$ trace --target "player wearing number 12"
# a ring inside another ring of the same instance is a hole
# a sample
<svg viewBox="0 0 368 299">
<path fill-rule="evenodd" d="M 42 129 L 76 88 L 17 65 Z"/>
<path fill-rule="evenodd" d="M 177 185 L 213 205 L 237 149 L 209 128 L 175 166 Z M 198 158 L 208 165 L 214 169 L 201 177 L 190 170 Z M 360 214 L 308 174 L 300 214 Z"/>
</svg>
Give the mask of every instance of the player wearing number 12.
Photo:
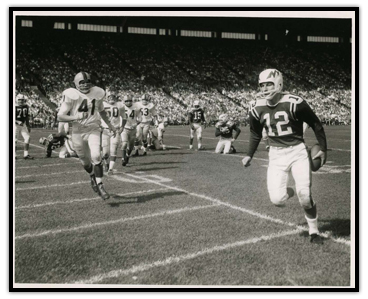
<svg viewBox="0 0 368 299">
<path fill-rule="evenodd" d="M 58 115 L 59 120 L 64 122 L 73 122 L 72 138 L 73 146 L 84 168 L 90 176 L 92 188 L 104 201 L 110 197 L 102 185 L 103 170 L 101 154 L 101 117 L 113 134 L 116 135 L 116 128 L 110 122 L 108 115 L 104 109 L 103 100 L 105 96 L 105 91 L 98 87 L 91 85 L 90 75 L 84 72 L 80 72 L 75 76 L 74 81 L 76 88 L 70 88 L 65 90 L 62 95 L 62 103 Z"/>
<path fill-rule="evenodd" d="M 288 177 L 291 172 L 294 179 L 299 202 L 304 210 L 309 229 L 310 238 L 311 242 L 317 242 L 321 241 L 317 224 L 317 210 L 315 201 L 312 199 L 311 188 L 311 172 L 309 159 L 305 143 L 303 137 L 303 122 L 307 123 L 314 131 L 316 137 L 322 150 L 313 158 L 321 157 L 322 165 L 326 162 L 327 140 L 321 122 L 306 102 L 298 96 L 282 92 L 283 84 L 283 80 L 282 73 L 275 69 L 268 69 L 260 73 L 259 80 L 260 93 L 255 106 L 250 110 L 250 140 L 248 154 L 242 161 L 245 167 L 249 166 L 252 158 L 257 148 L 262 137 L 262 129 L 265 127 L 267 131 L 270 145 L 269 158 L 269 165 L 267 175 L 267 185 L 270 198 L 273 204 L 277 206 L 283 206 L 286 200 L 294 195 L 294 190 L 291 188 L 287 188 Z"/>
</svg>

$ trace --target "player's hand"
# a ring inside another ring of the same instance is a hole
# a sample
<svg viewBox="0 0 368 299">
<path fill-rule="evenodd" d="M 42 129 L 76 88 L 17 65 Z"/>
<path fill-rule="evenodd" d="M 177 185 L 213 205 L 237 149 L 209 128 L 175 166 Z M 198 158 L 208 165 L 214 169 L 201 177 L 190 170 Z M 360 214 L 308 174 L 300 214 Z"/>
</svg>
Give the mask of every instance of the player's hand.
<svg viewBox="0 0 368 299">
<path fill-rule="evenodd" d="M 190 126 L 192 130 L 195 130 L 195 127 L 192 125 Z"/>
<path fill-rule="evenodd" d="M 322 166 L 326 163 L 327 157 L 327 153 L 324 151 L 320 151 L 313 157 L 312 158 L 313 160 L 319 158 L 321 159 L 321 166 Z"/>
<path fill-rule="evenodd" d="M 250 163 L 252 159 L 250 156 L 246 156 L 246 157 L 242 159 L 242 163 L 244 167 L 247 167 L 251 165 Z"/>
<path fill-rule="evenodd" d="M 77 120 L 82 120 L 87 118 L 88 116 L 88 112 L 79 112 L 77 118 L 78 116 Z"/>
<path fill-rule="evenodd" d="M 233 137 L 231 140 L 232 144 L 235 140 Z"/>
<path fill-rule="evenodd" d="M 109 128 L 110 132 L 112 133 L 112 137 L 115 137 L 117 132 L 117 130 L 114 126 L 110 125 Z"/>
</svg>

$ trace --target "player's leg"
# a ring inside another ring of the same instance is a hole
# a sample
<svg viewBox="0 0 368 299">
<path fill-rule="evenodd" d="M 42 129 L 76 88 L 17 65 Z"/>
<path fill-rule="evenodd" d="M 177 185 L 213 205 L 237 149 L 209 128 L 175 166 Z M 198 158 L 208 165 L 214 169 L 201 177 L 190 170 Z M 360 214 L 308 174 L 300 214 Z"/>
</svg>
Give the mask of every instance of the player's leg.
<svg viewBox="0 0 368 299">
<path fill-rule="evenodd" d="M 148 124 L 144 124 L 142 127 L 142 135 L 143 151 L 143 155 L 146 155 L 147 153 L 147 145 L 148 147 L 147 137 L 150 127 L 150 125 Z"/>
<path fill-rule="evenodd" d="M 79 159 L 84 168 L 89 175 L 90 177 L 92 189 L 97 193 L 98 193 L 98 189 L 93 165 L 91 162 L 90 152 L 88 144 L 88 136 L 75 130 L 72 135 L 72 139 L 73 147 L 78 156 Z"/>
<path fill-rule="evenodd" d="M 157 139 L 159 143 L 160 147 L 162 147 L 163 150 L 166 150 L 166 145 L 164 144 L 163 137 L 163 132 L 160 130 L 158 130 L 158 135 Z"/>
<path fill-rule="evenodd" d="M 290 198 L 294 194 L 290 194 L 287 189 L 287 184 L 289 172 L 288 168 L 289 162 L 287 156 L 280 150 L 271 147 L 269 154 L 269 165 L 267 173 L 267 186 L 271 202 L 277 206 L 284 206 L 286 200 Z"/>
<path fill-rule="evenodd" d="M 216 145 L 215 153 L 220 154 L 223 150 L 225 145 L 224 141 L 220 139 L 218 142 L 217 147 Z"/>
<path fill-rule="evenodd" d="M 103 200 L 107 200 L 110 196 L 106 191 L 104 188 L 102 180 L 103 176 L 103 169 L 101 153 L 101 133 L 100 129 L 96 129 L 88 134 L 88 144 L 91 156 L 91 161 L 94 166 L 94 170 L 99 194 Z"/>
<path fill-rule="evenodd" d="M 190 132 L 190 142 L 189 149 L 192 150 L 193 148 L 194 135 L 195 129 L 192 129 L 191 127 Z"/>
<path fill-rule="evenodd" d="M 225 140 L 224 152 L 222 153 L 226 154 L 229 154 L 231 149 L 231 140 Z"/>
<path fill-rule="evenodd" d="M 304 144 L 295 147 L 294 157 L 295 161 L 293 164 L 291 169 L 294 180 L 295 180 L 296 190 L 300 204 L 303 208 L 305 213 L 305 217 L 307 221 L 309 228 L 309 234 L 314 237 L 319 234 L 318 227 L 317 219 L 318 217 L 316 204 L 312 198 L 311 189 L 311 172 L 308 154 Z"/>
<path fill-rule="evenodd" d="M 73 145 L 71 139 L 67 138 L 66 140 L 65 138 L 65 146 L 67 150 L 68 156 L 69 157 L 78 157 L 77 154 L 73 148 Z"/>
<path fill-rule="evenodd" d="M 142 128 L 141 124 L 137 126 L 136 131 L 136 137 L 134 143 L 134 151 L 135 151 L 133 155 L 131 156 L 139 156 L 139 146 L 141 143 L 142 137 L 143 131 L 142 133 L 143 128 Z"/>
<path fill-rule="evenodd" d="M 109 168 L 108 173 L 111 174 L 114 168 L 114 167 L 116 160 L 117 154 L 117 150 L 121 142 L 121 136 L 118 134 L 116 134 L 116 136 L 110 138 L 110 157 Z"/>
<path fill-rule="evenodd" d="M 203 127 L 200 125 L 198 125 L 198 127 L 196 131 L 197 137 L 198 146 L 198 150 L 202 150 L 205 149 L 202 145 L 202 135 Z"/>
<path fill-rule="evenodd" d="M 161 148 L 160 143 L 158 139 L 159 138 L 153 137 L 152 141 L 154 146 L 156 150 L 159 150 Z"/>
<path fill-rule="evenodd" d="M 102 160 L 105 173 L 106 172 L 107 172 L 109 168 L 109 164 L 110 148 L 111 138 L 107 129 L 103 129 L 102 136 Z"/>
<path fill-rule="evenodd" d="M 29 155 L 29 150 L 30 138 L 30 134 L 27 127 L 24 124 L 21 130 L 21 133 L 24 139 L 24 159 L 35 159 Z"/>
<path fill-rule="evenodd" d="M 21 130 L 21 126 L 20 126 L 16 124 L 15 139 L 15 156 L 17 159 L 17 146 L 19 135 Z"/>
</svg>

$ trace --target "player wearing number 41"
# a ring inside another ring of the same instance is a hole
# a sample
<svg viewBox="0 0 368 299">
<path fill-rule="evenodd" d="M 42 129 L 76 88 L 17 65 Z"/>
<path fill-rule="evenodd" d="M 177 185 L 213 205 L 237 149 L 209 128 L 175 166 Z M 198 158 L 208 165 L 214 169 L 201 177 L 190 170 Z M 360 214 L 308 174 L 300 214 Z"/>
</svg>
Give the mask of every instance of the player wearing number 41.
<svg viewBox="0 0 368 299">
<path fill-rule="evenodd" d="M 191 150 L 193 149 L 194 133 L 195 132 L 197 136 L 198 148 L 198 150 L 202 150 L 206 149 L 202 146 L 202 134 L 203 128 L 206 128 L 206 123 L 204 115 L 204 110 L 200 105 L 199 101 L 195 100 L 193 103 L 193 107 L 191 109 L 188 114 L 188 118 L 190 129 L 190 142 L 189 149 Z"/>
<path fill-rule="evenodd" d="M 309 229 L 310 238 L 311 242 L 320 242 L 319 232 L 317 224 L 317 209 L 311 193 L 311 171 L 309 159 L 305 143 L 303 137 L 303 122 L 307 123 L 314 131 L 316 137 L 320 145 L 321 149 L 312 159 L 320 158 L 322 166 L 326 161 L 327 140 L 321 122 L 306 102 L 298 96 L 286 93 L 282 93 L 283 85 L 283 80 L 282 73 L 275 69 L 267 69 L 260 73 L 259 78 L 260 93 L 255 106 L 250 111 L 250 138 L 248 154 L 242 161 L 245 167 L 249 166 L 252 158 L 257 148 L 262 137 L 262 129 L 265 127 L 268 133 L 270 145 L 269 156 L 269 165 L 267 175 L 267 185 L 270 198 L 273 204 L 277 206 L 283 206 L 287 199 L 293 196 L 294 192 L 293 188 L 287 188 L 288 177 L 291 172 L 294 179 L 296 190 L 300 203 L 304 210 Z"/>
<path fill-rule="evenodd" d="M 116 128 L 110 122 L 108 115 L 104 109 L 103 100 L 105 96 L 105 91 L 97 86 L 92 86 L 90 75 L 84 72 L 80 72 L 75 76 L 74 81 L 76 88 L 70 88 L 65 90 L 62 95 L 62 103 L 58 115 L 59 121 L 66 122 L 73 122 L 72 140 L 73 146 L 84 168 L 90 176 L 91 184 L 93 189 L 104 201 L 110 197 L 104 188 L 102 181 L 103 175 L 103 170 L 101 154 L 101 117 L 109 128 L 114 137 L 116 133 Z"/>
</svg>

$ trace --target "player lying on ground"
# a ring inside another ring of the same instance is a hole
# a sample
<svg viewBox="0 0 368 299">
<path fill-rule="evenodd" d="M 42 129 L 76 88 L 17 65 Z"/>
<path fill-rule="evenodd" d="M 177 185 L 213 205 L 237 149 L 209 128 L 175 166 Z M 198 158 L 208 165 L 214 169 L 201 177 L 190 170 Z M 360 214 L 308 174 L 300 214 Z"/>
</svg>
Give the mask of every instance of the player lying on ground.
<svg viewBox="0 0 368 299">
<path fill-rule="evenodd" d="M 162 148 L 162 150 L 166 150 L 166 145 L 164 144 L 163 137 L 165 130 L 165 129 L 168 125 L 168 122 L 166 117 L 165 119 L 164 117 L 163 122 L 161 122 L 156 126 L 150 129 L 149 136 L 150 134 L 151 143 L 152 145 L 150 146 L 154 149 L 158 150 Z"/>
<path fill-rule="evenodd" d="M 46 155 L 47 158 L 51 157 L 52 151 L 55 149 L 60 148 L 59 157 L 60 158 L 78 157 L 76 153 L 73 148 L 70 135 L 66 135 L 63 131 L 62 133 L 57 133 L 51 134 L 47 137 L 41 137 L 39 141 L 39 143 L 45 147 Z"/>
<path fill-rule="evenodd" d="M 267 173 L 267 185 L 270 198 L 273 204 L 277 206 L 283 206 L 288 199 L 293 196 L 294 192 L 293 188 L 287 188 L 288 176 L 292 175 L 295 181 L 295 185 L 300 204 L 303 208 L 308 225 L 311 242 L 321 242 L 317 222 L 317 208 L 311 192 L 311 171 L 309 158 L 303 136 L 303 122 L 307 123 L 313 130 L 321 148 L 313 159 L 320 158 L 323 165 L 326 161 L 327 142 L 324 130 L 320 121 L 307 103 L 298 96 L 287 93 L 282 93 L 283 85 L 282 73 L 275 69 L 267 69 L 259 74 L 259 83 L 260 91 L 256 104 L 250 111 L 250 134 L 248 154 L 242 161 L 244 166 L 248 167 L 262 137 L 262 129 L 266 128 L 268 135 L 270 147 L 269 154 L 269 165 Z"/>
</svg>

